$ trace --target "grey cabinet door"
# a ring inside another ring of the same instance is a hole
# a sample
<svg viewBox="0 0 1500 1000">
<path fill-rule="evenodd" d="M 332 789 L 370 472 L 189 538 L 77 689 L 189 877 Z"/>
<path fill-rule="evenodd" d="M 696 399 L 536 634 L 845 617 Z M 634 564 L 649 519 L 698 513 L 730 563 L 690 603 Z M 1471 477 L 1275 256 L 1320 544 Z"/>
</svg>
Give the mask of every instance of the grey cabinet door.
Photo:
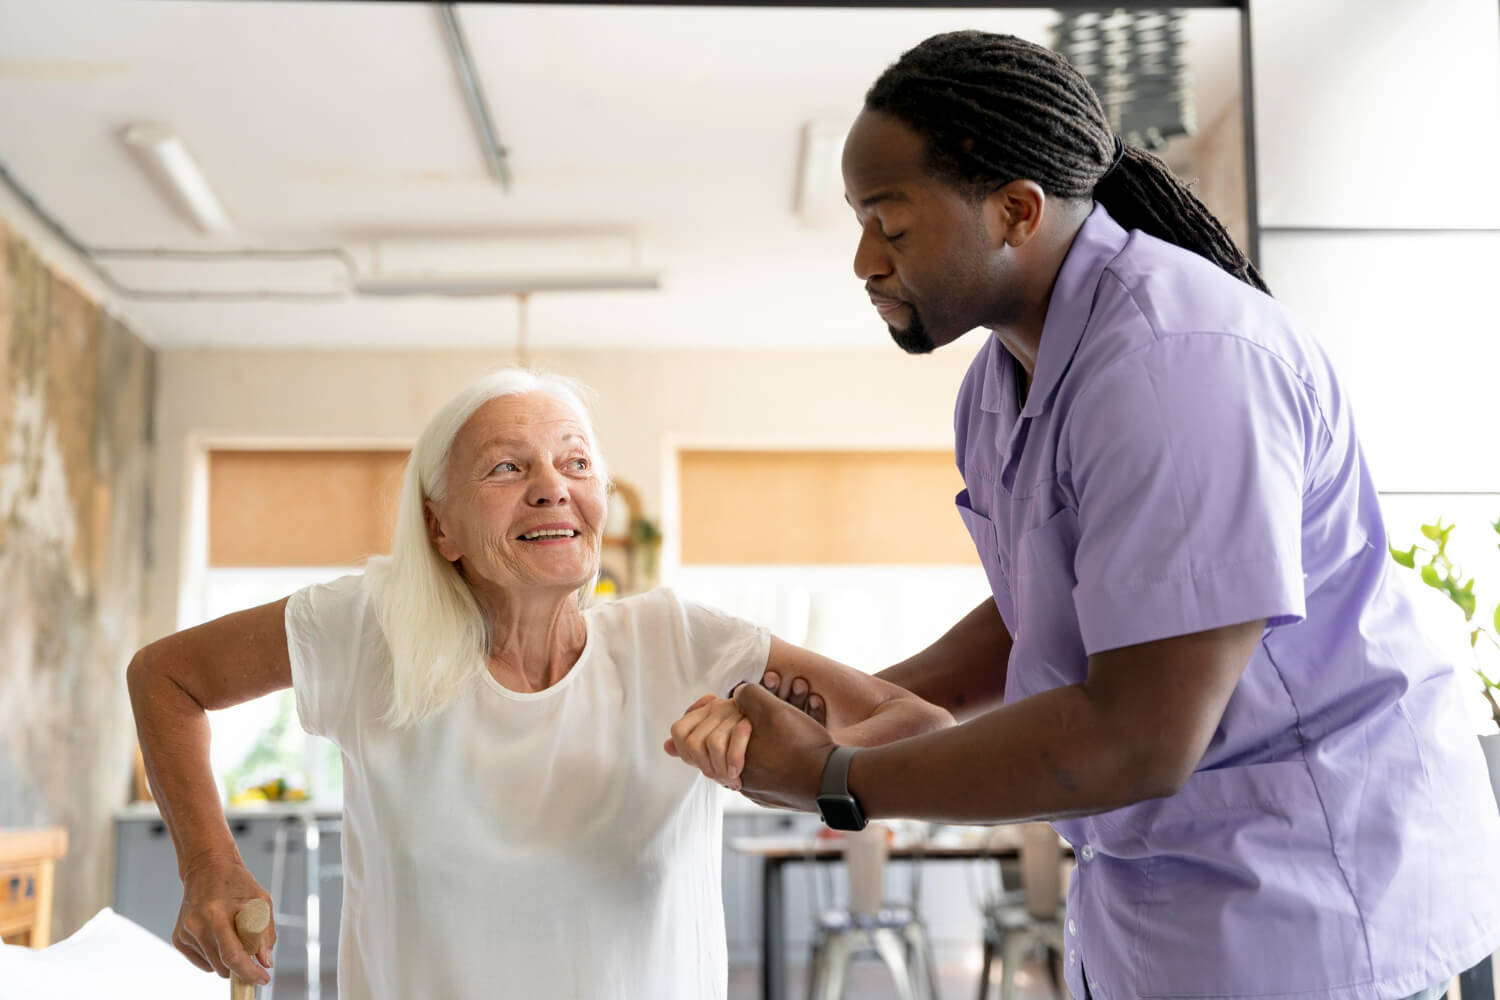
<svg viewBox="0 0 1500 1000">
<path fill-rule="evenodd" d="M 174 847 L 165 825 L 160 819 L 132 818 L 115 820 L 114 910 L 170 943 L 181 903 L 181 889 Z"/>
<path fill-rule="evenodd" d="M 182 900 L 174 846 L 160 818 L 117 818 L 115 825 L 115 853 L 114 910 L 169 942 Z M 294 818 L 268 816 L 230 821 L 236 844 L 252 876 L 272 894 L 277 914 L 301 919 L 305 917 L 307 893 L 307 854 L 302 825 Z M 323 833 L 319 839 L 319 861 L 327 874 L 319 882 L 319 967 L 328 972 L 336 969 L 343 879 L 327 870 L 341 864 L 340 838 L 337 833 Z M 306 931 L 279 919 L 275 957 L 277 973 L 297 978 L 306 971 Z M 275 854 L 278 828 L 284 832 L 285 846 L 279 881 L 276 876 Z"/>
</svg>

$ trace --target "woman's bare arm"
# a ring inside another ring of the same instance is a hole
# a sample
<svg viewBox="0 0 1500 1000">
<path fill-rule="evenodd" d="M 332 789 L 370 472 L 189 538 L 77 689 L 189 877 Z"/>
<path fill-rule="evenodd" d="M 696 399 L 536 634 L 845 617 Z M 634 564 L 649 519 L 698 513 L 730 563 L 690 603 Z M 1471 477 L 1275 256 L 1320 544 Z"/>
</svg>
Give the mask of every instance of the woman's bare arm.
<svg viewBox="0 0 1500 1000">
<path fill-rule="evenodd" d="M 225 708 L 292 685 L 284 622 L 286 599 L 237 613 L 163 638 L 139 650 L 127 670 L 127 681 L 148 778 L 176 851 L 186 898 L 173 941 L 196 965 L 227 975 L 230 968 L 248 982 L 264 983 L 269 979 L 239 945 L 231 924 L 238 903 L 255 896 L 270 900 L 248 876 L 227 824 L 210 764 L 210 735 L 206 710 Z M 269 959 L 269 943 L 261 960 Z"/>
</svg>

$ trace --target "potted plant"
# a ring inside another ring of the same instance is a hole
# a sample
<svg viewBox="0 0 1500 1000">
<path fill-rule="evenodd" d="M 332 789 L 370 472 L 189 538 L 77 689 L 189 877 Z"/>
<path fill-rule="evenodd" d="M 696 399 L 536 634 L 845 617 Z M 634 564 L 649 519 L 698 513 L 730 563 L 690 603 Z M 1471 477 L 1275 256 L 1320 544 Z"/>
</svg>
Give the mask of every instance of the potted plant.
<svg viewBox="0 0 1500 1000">
<path fill-rule="evenodd" d="M 1415 544 L 1403 551 L 1388 544 L 1391 556 L 1398 564 L 1418 572 L 1426 585 L 1443 594 L 1462 612 L 1469 646 L 1474 655 L 1473 668 L 1497 731 L 1480 735 L 1481 746 L 1484 752 L 1496 798 L 1500 804 L 1500 682 L 1500 609 L 1500 605 L 1481 605 L 1475 593 L 1473 576 L 1464 581 L 1462 568 L 1452 562 L 1447 552 L 1449 538 L 1455 526 L 1443 523 L 1440 517 L 1434 524 L 1422 524 L 1420 531 L 1429 544 Z M 1489 526 L 1500 536 L 1500 518 Z"/>
<path fill-rule="evenodd" d="M 643 516 L 636 516 L 630 521 L 629 532 L 634 554 L 639 564 L 638 581 L 643 590 L 655 585 L 658 556 L 662 543 L 662 535 L 655 521 Z"/>
</svg>

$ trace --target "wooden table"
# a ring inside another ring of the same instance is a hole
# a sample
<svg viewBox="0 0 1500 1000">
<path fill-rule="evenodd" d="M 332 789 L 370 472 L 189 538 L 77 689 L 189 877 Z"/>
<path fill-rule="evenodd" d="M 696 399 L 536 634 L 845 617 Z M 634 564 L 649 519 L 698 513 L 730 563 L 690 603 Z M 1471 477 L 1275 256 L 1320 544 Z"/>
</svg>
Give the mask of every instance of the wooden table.
<svg viewBox="0 0 1500 1000">
<path fill-rule="evenodd" d="M 68 843 L 67 831 L 61 827 L 38 829 L 0 829 L 0 940 L 36 948 L 46 947 L 50 942 L 55 862 L 66 854 Z"/>
<path fill-rule="evenodd" d="M 842 860 L 844 841 L 840 838 L 820 838 L 815 841 L 806 836 L 781 835 L 732 838 L 729 846 L 737 852 L 762 859 L 762 936 L 761 993 L 763 1000 L 786 1000 L 786 948 L 783 905 L 783 868 L 790 863 L 824 863 Z M 898 840 L 892 843 L 889 855 L 891 861 L 914 860 L 939 862 L 991 860 L 1016 860 L 1019 850 L 1019 832 L 1014 828 L 997 828 L 990 844 L 965 844 L 923 843 Z"/>
</svg>

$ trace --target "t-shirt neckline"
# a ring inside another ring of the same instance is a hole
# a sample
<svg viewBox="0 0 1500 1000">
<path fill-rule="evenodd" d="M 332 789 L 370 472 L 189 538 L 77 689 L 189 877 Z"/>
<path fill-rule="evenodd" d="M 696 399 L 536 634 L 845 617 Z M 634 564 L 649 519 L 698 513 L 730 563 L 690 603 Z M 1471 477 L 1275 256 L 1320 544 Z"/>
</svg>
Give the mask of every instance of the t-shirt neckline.
<svg viewBox="0 0 1500 1000">
<path fill-rule="evenodd" d="M 576 661 L 565 676 L 556 683 L 539 691 L 531 692 L 522 692 L 509 689 L 497 681 L 485 665 L 482 671 L 483 682 L 494 692 L 507 699 L 517 701 L 539 701 L 554 696 L 568 687 L 583 668 L 592 648 L 594 629 L 589 621 L 591 608 L 584 611 L 585 641 Z"/>
</svg>

